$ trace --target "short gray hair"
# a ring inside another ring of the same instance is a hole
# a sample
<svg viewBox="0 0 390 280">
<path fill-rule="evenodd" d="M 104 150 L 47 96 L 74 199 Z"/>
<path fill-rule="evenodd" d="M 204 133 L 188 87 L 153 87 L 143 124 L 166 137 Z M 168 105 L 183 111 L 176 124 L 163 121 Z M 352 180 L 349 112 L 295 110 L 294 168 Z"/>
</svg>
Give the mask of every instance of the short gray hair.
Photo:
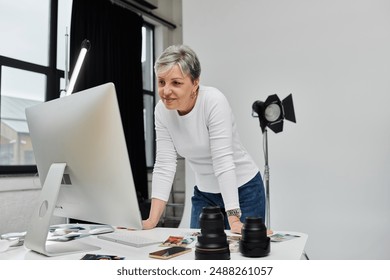
<svg viewBox="0 0 390 280">
<path fill-rule="evenodd" d="M 173 67 L 177 64 L 181 69 L 182 73 L 186 75 L 190 75 L 191 80 L 194 81 L 200 77 L 201 69 L 200 63 L 196 54 L 192 49 L 187 46 L 183 45 L 173 45 L 164 50 L 157 60 L 154 67 L 156 74 L 167 71 Z"/>
</svg>

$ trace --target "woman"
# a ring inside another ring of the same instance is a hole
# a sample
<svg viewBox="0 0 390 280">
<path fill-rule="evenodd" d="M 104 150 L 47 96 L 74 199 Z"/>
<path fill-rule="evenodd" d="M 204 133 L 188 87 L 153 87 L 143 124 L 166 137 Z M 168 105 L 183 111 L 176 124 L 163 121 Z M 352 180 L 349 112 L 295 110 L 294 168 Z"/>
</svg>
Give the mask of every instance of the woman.
<svg viewBox="0 0 390 280">
<path fill-rule="evenodd" d="M 201 69 L 199 61 L 194 51 L 185 45 L 168 47 L 158 59 L 155 65 L 155 71 L 158 81 L 158 92 L 161 99 L 155 107 L 155 117 L 157 152 L 152 181 L 152 200 L 149 218 L 143 222 L 144 229 L 150 229 L 156 226 L 165 208 L 170 192 L 176 169 L 176 161 L 177 153 L 182 156 L 194 171 L 196 183 L 192 199 L 191 228 L 199 228 L 199 216 L 204 206 L 218 206 L 226 212 L 225 227 L 236 233 L 241 233 L 242 224 L 247 216 L 253 216 L 265 218 L 265 202 L 264 187 L 258 168 L 250 156 L 241 144 L 231 108 L 225 96 L 217 89 L 200 85 L 200 75 Z"/>
</svg>

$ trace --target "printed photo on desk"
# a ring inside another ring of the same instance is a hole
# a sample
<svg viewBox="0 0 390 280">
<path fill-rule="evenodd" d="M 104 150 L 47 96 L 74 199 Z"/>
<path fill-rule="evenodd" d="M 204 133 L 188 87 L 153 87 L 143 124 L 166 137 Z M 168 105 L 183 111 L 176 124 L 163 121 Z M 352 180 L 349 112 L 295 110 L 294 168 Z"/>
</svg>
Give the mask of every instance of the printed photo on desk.
<svg viewBox="0 0 390 280">
<path fill-rule="evenodd" d="M 83 260 L 124 260 L 125 258 L 126 257 L 121 257 L 113 255 L 109 255 L 91 254 L 86 254 L 80 259 Z"/>
<path fill-rule="evenodd" d="M 286 233 L 277 233 L 270 236 L 272 242 L 281 242 L 297 238 L 301 237 L 299 235 L 295 235 Z"/>
<path fill-rule="evenodd" d="M 185 247 L 195 241 L 196 237 L 192 236 L 170 236 L 159 246 L 165 247 L 169 247 L 176 246 Z"/>
</svg>

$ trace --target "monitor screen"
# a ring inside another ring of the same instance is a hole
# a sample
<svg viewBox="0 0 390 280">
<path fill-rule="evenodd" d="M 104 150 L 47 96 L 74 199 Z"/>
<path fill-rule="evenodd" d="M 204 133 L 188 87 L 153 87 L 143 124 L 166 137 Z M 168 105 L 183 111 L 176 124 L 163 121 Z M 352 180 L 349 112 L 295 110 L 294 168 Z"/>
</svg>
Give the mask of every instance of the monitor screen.
<svg viewBox="0 0 390 280">
<path fill-rule="evenodd" d="M 46 241 L 50 219 L 52 215 L 117 226 L 130 227 L 136 229 L 142 229 L 142 221 L 127 150 L 114 83 L 107 83 L 58 99 L 40 104 L 26 109 L 26 115 L 40 180 L 43 185 L 37 208 L 33 215 L 26 237 L 26 247 L 30 246 L 32 250 L 39 251 Z M 42 254 L 51 255 L 46 246 Z M 31 243 L 40 243 L 37 246 Z"/>
</svg>

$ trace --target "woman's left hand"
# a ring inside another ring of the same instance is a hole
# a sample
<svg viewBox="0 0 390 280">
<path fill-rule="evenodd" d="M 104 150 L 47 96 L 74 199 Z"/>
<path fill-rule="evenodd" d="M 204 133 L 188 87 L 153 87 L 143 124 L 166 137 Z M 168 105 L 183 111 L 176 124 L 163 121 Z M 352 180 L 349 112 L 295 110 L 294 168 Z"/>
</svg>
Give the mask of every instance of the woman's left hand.
<svg viewBox="0 0 390 280">
<path fill-rule="evenodd" d="M 231 216 L 227 218 L 228 219 L 231 230 L 232 233 L 241 234 L 241 229 L 242 231 L 243 223 L 237 218 L 239 217 Z M 267 236 L 274 234 L 272 233 L 274 232 L 270 229 L 267 229 Z"/>
<path fill-rule="evenodd" d="M 228 219 L 231 230 L 232 233 L 241 234 L 241 231 L 243 224 L 239 219 L 238 217 L 234 216 L 229 216 Z"/>
</svg>

